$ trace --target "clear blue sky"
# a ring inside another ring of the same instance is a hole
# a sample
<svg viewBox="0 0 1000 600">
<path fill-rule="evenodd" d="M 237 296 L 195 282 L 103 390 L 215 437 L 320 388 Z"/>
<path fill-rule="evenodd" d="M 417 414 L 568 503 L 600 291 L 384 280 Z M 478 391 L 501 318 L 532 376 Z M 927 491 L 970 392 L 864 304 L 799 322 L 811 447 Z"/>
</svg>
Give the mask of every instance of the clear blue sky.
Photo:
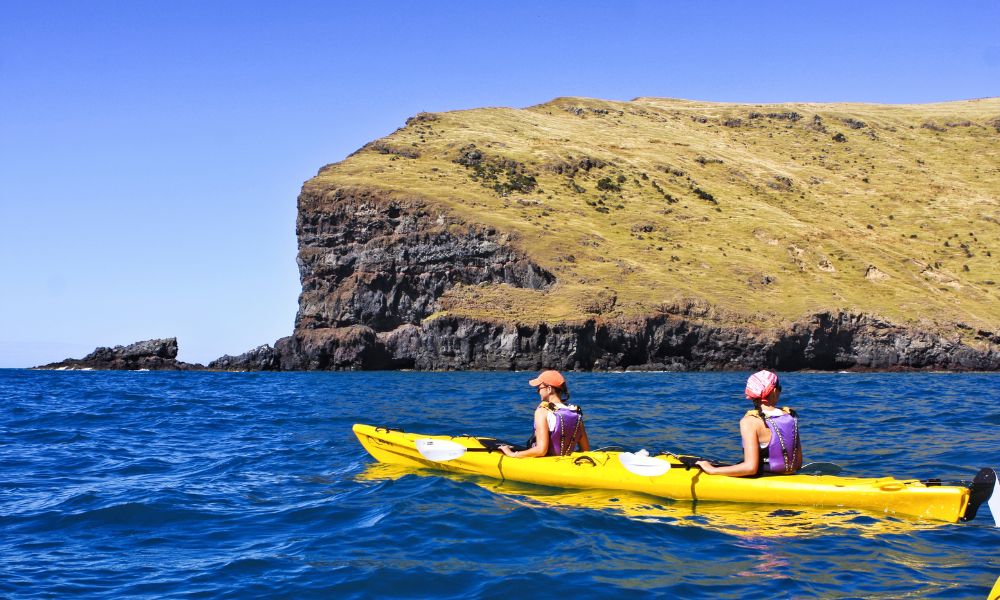
<svg viewBox="0 0 1000 600">
<path fill-rule="evenodd" d="M 569 95 L 625 100 L 640 96 L 755 102 L 816 101 L 916 103 L 1000 96 L 1000 0 L 943 2 L 585 2 L 416 2 L 92 1 L 0 0 L 0 367 L 23 367 L 81 356 L 95 348 L 176 335 L 182 360 L 204 363 L 223 354 L 237 354 L 291 333 L 298 300 L 294 203 L 302 182 L 371 140 L 388 135 L 414 113 L 492 106 L 524 107 Z"/>
</svg>

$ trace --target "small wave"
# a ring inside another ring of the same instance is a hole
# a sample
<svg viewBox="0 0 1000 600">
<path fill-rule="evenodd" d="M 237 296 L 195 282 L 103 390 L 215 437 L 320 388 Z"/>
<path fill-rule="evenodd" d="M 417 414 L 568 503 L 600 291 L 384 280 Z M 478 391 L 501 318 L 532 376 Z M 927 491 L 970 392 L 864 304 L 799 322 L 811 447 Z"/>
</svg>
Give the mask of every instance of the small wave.
<svg viewBox="0 0 1000 600">
<path fill-rule="evenodd" d="M 64 516 L 58 520 L 61 527 L 72 527 L 80 525 L 96 526 L 157 528 L 174 523 L 188 523 L 215 519 L 215 514 L 180 507 L 172 503 L 168 504 L 135 502 L 126 502 L 92 509 Z"/>
<path fill-rule="evenodd" d="M 970 524 L 932 523 L 868 512 L 765 505 L 678 502 L 596 490 L 561 490 L 439 471 L 375 464 L 350 432 L 352 422 L 391 422 L 422 433 L 472 433 L 522 440 L 536 402 L 523 373 L 434 373 L 122 374 L 103 372 L 84 377 L 52 372 L 0 371 L 0 425 L 6 436 L 0 446 L 0 522 L 5 575 L 0 581 L 0 597 L 46 596 L 230 598 L 379 597 L 502 598 L 558 594 L 575 597 L 838 597 L 967 596 L 995 577 L 972 548 L 989 548 L 995 531 L 987 510 Z M 1000 421 L 997 376 L 787 374 L 782 376 L 788 403 L 800 411 L 806 455 L 814 461 L 835 461 L 856 475 L 972 476 L 978 463 L 1000 465 L 994 428 Z M 573 399 L 585 408 L 592 445 L 687 449 L 693 454 L 739 457 L 738 420 L 746 409 L 742 373 L 603 374 L 572 373 Z M 941 414 L 937 404 L 947 391 L 964 409 Z M 629 379 L 629 401 L 622 400 L 624 378 Z M 471 399 L 474 410 L 455 410 Z M 683 394 L 689 403 L 668 403 Z"/>
</svg>

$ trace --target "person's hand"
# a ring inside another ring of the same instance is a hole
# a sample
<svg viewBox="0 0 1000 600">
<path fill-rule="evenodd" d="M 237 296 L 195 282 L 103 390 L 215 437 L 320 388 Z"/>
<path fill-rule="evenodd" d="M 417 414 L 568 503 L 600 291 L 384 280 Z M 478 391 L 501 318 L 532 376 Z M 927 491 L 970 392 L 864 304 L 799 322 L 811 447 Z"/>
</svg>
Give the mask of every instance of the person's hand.
<svg viewBox="0 0 1000 600">
<path fill-rule="evenodd" d="M 716 467 L 712 466 L 710 462 L 705 460 L 700 460 L 695 463 L 695 465 L 702 469 L 706 474 L 712 474 L 716 471 Z"/>
<path fill-rule="evenodd" d="M 510 446 L 506 445 L 503 445 L 498 447 L 506 456 L 513 456 L 513 452 Z"/>
</svg>

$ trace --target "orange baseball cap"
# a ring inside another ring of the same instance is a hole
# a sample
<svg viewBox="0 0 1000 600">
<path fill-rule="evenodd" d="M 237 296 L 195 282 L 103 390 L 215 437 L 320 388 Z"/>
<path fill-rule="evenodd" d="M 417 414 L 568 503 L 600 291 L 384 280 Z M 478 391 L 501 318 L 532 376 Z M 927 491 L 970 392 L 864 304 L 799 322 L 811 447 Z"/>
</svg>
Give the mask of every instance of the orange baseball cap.
<svg viewBox="0 0 1000 600">
<path fill-rule="evenodd" d="M 542 384 L 549 385 L 558 388 L 563 388 L 565 385 L 565 379 L 558 371 L 552 370 L 547 370 L 540 373 L 538 377 L 529 381 L 529 385 L 536 387 Z"/>
</svg>

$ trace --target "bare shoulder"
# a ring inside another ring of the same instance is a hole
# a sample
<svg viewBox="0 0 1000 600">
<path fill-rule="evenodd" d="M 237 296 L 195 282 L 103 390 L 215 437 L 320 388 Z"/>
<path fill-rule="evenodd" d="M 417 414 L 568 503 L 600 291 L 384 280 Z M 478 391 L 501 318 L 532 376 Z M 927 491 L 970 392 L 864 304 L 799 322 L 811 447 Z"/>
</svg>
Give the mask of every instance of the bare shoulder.
<svg viewBox="0 0 1000 600">
<path fill-rule="evenodd" d="M 757 414 L 748 412 L 740 421 L 740 428 L 744 431 L 758 431 L 763 428 L 766 429 L 766 426 Z"/>
</svg>

